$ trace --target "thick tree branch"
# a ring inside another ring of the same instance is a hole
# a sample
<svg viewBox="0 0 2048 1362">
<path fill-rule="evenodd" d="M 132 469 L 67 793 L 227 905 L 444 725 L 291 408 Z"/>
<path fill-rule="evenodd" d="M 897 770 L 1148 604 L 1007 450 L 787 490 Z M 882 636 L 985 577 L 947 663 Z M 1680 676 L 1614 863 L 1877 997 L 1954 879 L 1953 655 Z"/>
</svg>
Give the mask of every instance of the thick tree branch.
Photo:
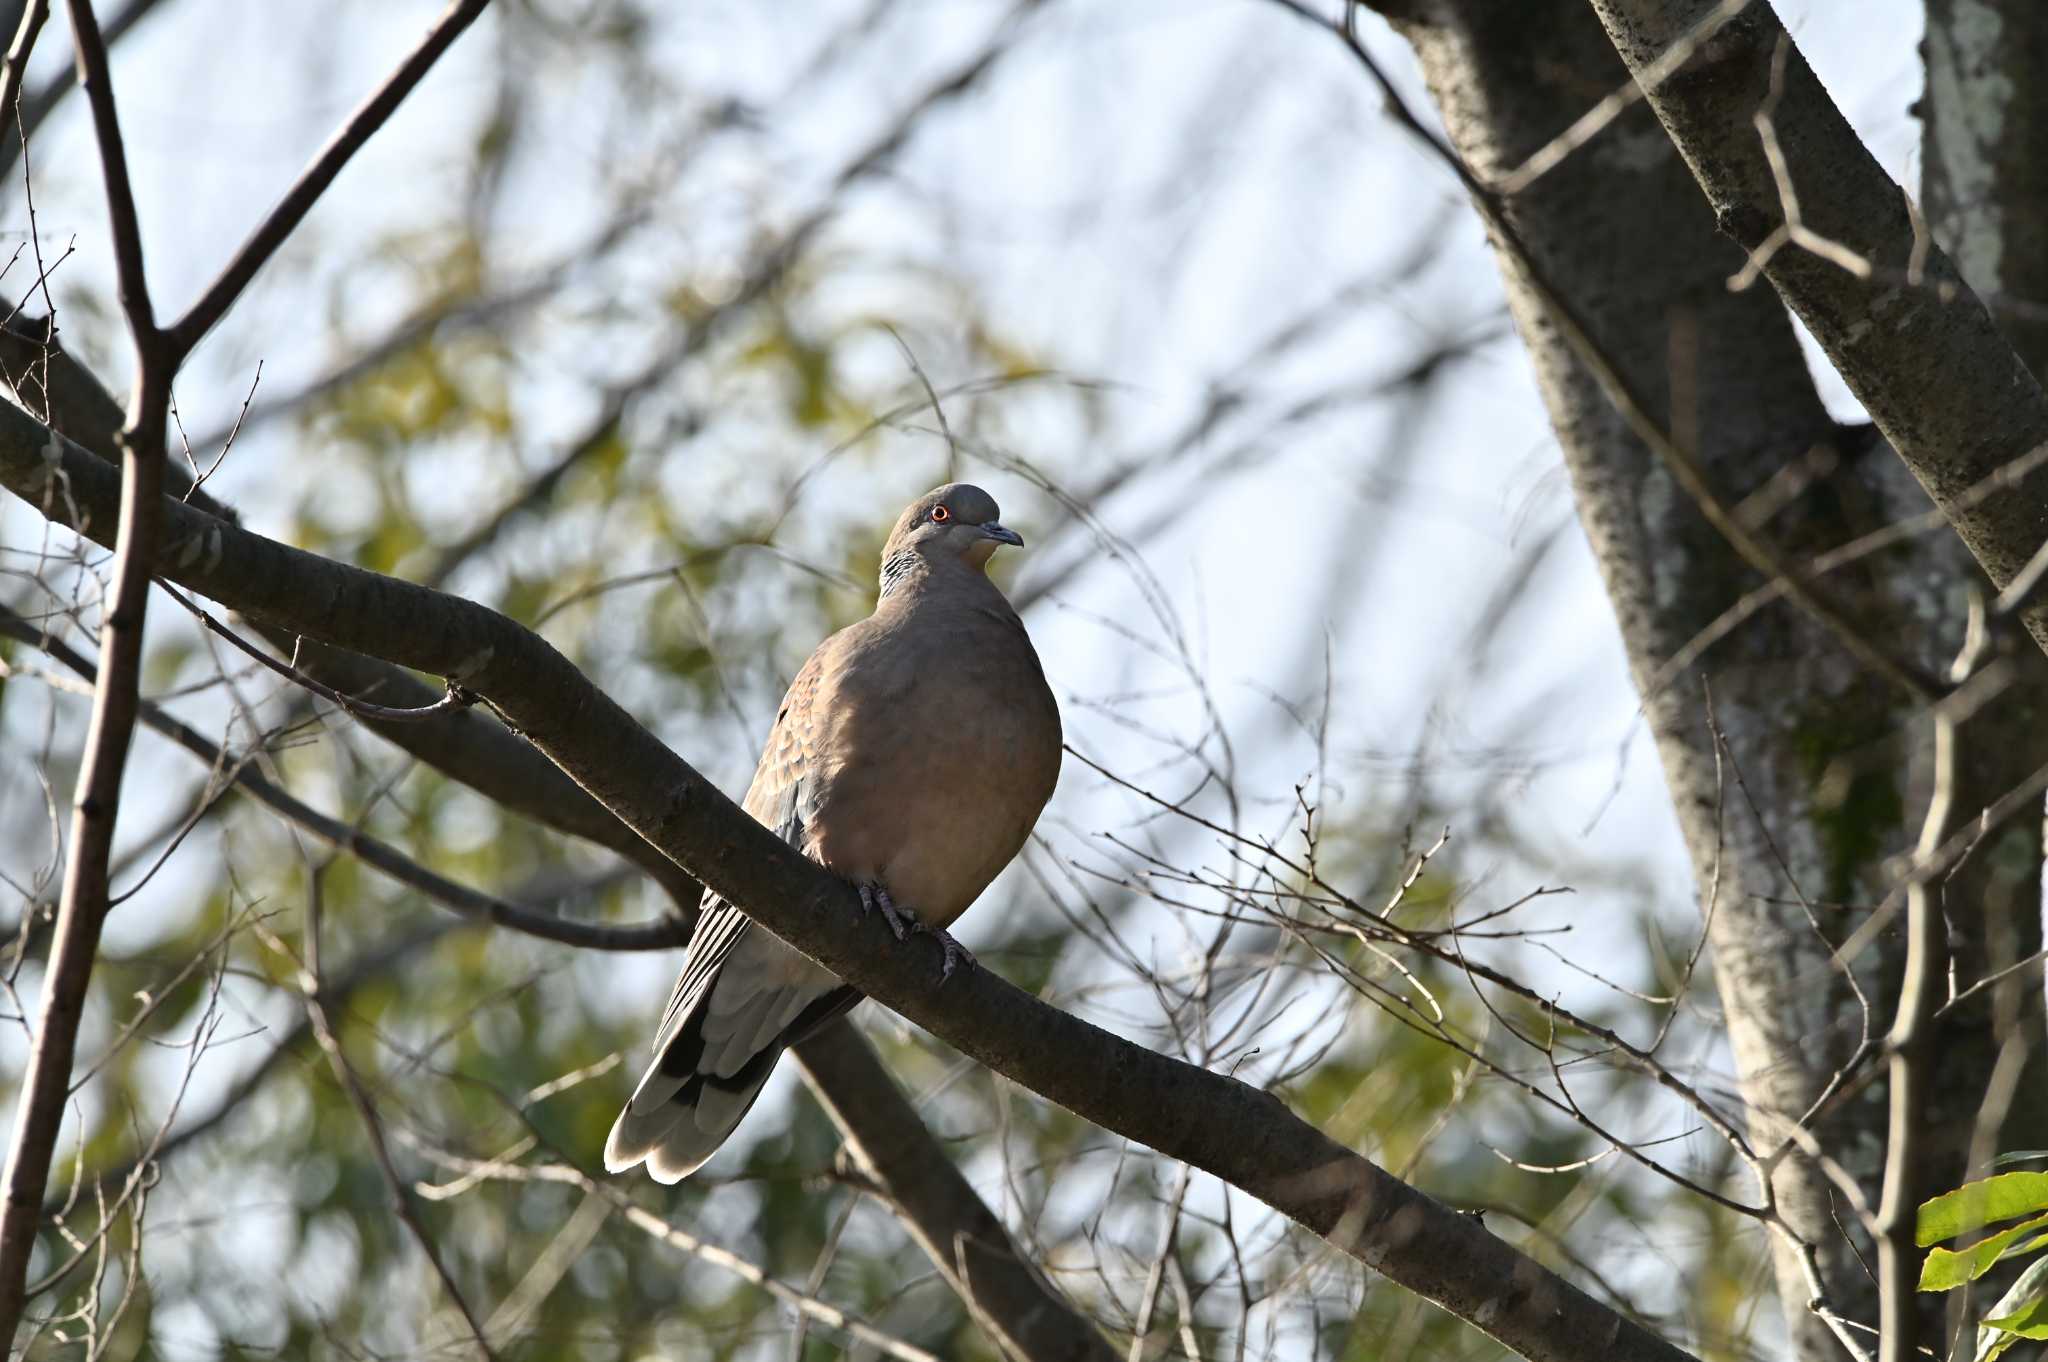
<svg viewBox="0 0 2048 1362">
<path fill-rule="evenodd" d="M 1578 301 L 1559 288 L 1522 238 L 1504 198 L 1422 122 L 1350 25 L 1350 0 L 1344 21 L 1330 25 L 1302 0 L 1273 0 L 1277 4 L 1338 36 L 1385 97 L 1391 116 L 1439 158 L 1464 187 L 1497 244 L 1521 275 L 1523 284 L 1544 309 L 1544 321 L 1558 331 L 1614 404 L 1637 439 L 1655 456 L 1697 510 L 1736 553 L 1755 570 L 1783 584 L 1785 594 L 1830 631 L 1835 642 L 1867 668 L 1909 696 L 1928 701 L 1940 695 L 1940 684 L 1910 659 L 1896 656 L 1801 570 L 1747 523 L 1713 486 L 1693 449 L 1659 421 L 1635 382 L 1595 336 Z M 1678 34 L 1685 40 L 1708 19 L 1704 14 Z"/>
<path fill-rule="evenodd" d="M 989 1067 L 1097 1123 L 1239 1186 L 1369 1265 L 1533 1359 L 1682 1358 L 1686 1354 L 1597 1302 L 1493 1235 L 1322 1135 L 1270 1095 L 1230 1078 L 1147 1050 L 1055 1009 L 981 969 L 934 988 L 935 957 L 918 947 L 894 948 L 880 925 L 862 920 L 855 892 L 754 821 L 588 681 L 551 646 L 496 611 L 278 544 L 180 503 L 168 503 L 160 572 L 257 620 L 457 681 L 483 696 L 519 731 L 627 825 L 814 960 Z M 75 506 L 98 536 L 116 491 L 107 466 L 12 407 L 0 409 L 0 482 L 65 524 Z"/>
<path fill-rule="evenodd" d="M 843 1020 L 798 1048 L 796 1055 L 822 1104 L 838 1123 L 854 1154 L 977 1318 L 1029 1362 L 1114 1361 L 1100 1334 L 1022 1260 L 998 1219 L 970 1188 L 849 1022 Z M 143 702 L 142 722 L 218 771 L 228 771 L 231 783 L 337 850 L 343 850 L 464 917 L 570 945 L 625 950 L 679 946 L 687 941 L 691 921 L 683 916 L 640 927 L 605 927 L 573 922 L 487 895 L 437 874 L 348 824 L 319 813 L 226 755 L 205 737 L 156 706 Z M 313 1027 L 309 1018 L 274 1049 L 218 1109 L 159 1149 L 157 1157 L 223 1118 Z M 38 647 L 87 681 L 94 679 L 90 662 L 0 607 L 0 633 Z M 360 974 L 353 969 L 342 984 L 323 982 L 322 999 L 335 1010 Z M 123 1167 L 109 1178 L 118 1183 L 131 1171 Z"/>
<path fill-rule="evenodd" d="M 2048 441 L 2048 398 L 1948 258 L 1916 221 L 1906 195 L 1870 155 L 1807 65 L 1766 0 L 1758 0 L 1648 95 L 1648 101 L 1701 185 L 1723 231 L 1749 251 L 1788 306 L 1801 318 L 1890 444 L 1949 518 L 1996 586 L 2006 586 L 2048 537 L 2048 475 L 2037 474 L 2015 495 L 1966 504 L 1968 488 Z M 1708 11 L 1713 0 L 1591 0 L 1629 70 L 1639 72 Z M 1783 241 L 1788 206 L 1769 150 L 1773 142 L 1806 232 L 1846 248 L 1861 264 Z M 2048 650 L 2048 612 L 2037 604 L 2022 616 L 2030 633 Z M 1939 359 L 1941 381 L 1927 382 L 1927 365 Z"/>
<path fill-rule="evenodd" d="M 319 812 L 277 785 L 159 706 L 143 700 L 139 705 L 139 721 L 222 774 L 230 784 L 333 849 L 349 853 L 381 873 L 464 917 L 562 944 L 600 950 L 647 950 L 675 948 L 687 942 L 693 921 L 685 915 L 639 925 L 615 926 L 575 921 L 518 905 L 446 878 L 350 823 Z M 41 650 L 88 682 L 96 680 L 94 666 L 72 649 L 0 606 L 0 635 L 15 638 Z"/>
<path fill-rule="evenodd" d="M 983 1326 L 995 1331 L 1005 1353 L 1041 1362 L 1116 1362 L 1117 1355 L 1102 1334 L 1040 1278 L 1016 1247 L 1001 1222 L 972 1189 L 921 1120 L 896 1118 L 909 1104 L 851 1021 L 842 1017 L 793 1051 L 815 1095 L 839 1128 L 860 1167 Z"/>
<path fill-rule="evenodd" d="M 969 1275 L 961 1277 L 955 1246 L 1007 1244 L 999 1219 L 976 1197 L 893 1082 L 872 1080 L 881 1071 L 857 1034 L 849 1031 L 843 1044 L 856 1053 L 844 1065 L 804 1048 L 797 1055 L 827 1111 L 852 1114 L 859 1127 L 841 1126 L 857 1155 L 872 1166 L 916 1238 L 929 1250 L 979 1322 L 1021 1346 L 1032 1362 L 1091 1356 L 1079 1348 L 1096 1333 L 1059 1293 L 1010 1256 L 988 1247 L 968 1255 Z M 512 810 L 548 827 L 609 847 L 661 884 L 684 916 L 696 907 L 702 886 L 617 819 L 529 745 L 486 716 L 467 710 L 425 723 L 365 723 L 401 749 Z M 402 668 L 346 651 L 304 642 L 298 649 L 301 667 L 341 689 L 413 708 L 425 703 L 435 692 Z M 110 440 L 119 423 L 119 408 L 91 375 L 59 350 L 47 367 L 56 415 L 72 429 Z M 24 366 L 45 352 L 29 330 L 0 329 L 0 361 Z M 230 521 L 232 512 L 209 497 L 179 488 L 186 501 Z M 449 881 L 400 875 L 401 879 L 432 898 Z M 612 945 L 652 928 L 598 928 Z M 283 650 L 299 640 L 287 630 L 268 635 Z M 183 472 L 172 464 L 167 474 L 173 484 L 183 483 Z M 441 901 L 461 912 L 464 904 L 445 896 Z M 687 916 L 677 917 L 673 930 L 685 929 Z M 201 748 L 170 735 L 198 755 Z"/>
<path fill-rule="evenodd" d="M 1888 857 L 1911 850 L 1902 812 L 1919 798 L 1920 765 L 1867 752 L 1920 724 L 1914 694 L 1949 684 L 1940 675 L 1963 628 L 1957 593 L 1931 592 L 1927 583 L 1972 581 L 1978 570 L 1960 541 L 1903 468 L 1836 429 L 1815 392 L 1782 303 L 1763 289 L 1730 292 L 1726 281 L 1743 266 L 1654 117 L 1585 0 L 1534 0 L 1505 10 L 1493 0 L 1381 6 L 1416 49 L 1450 144 L 1516 234 L 1496 241 L 1506 285 L 1573 482 L 1579 518 L 1594 549 L 1690 853 L 1751 1136 L 1780 1149 L 1795 1118 L 1876 1201 L 1883 1165 L 1883 1104 L 1834 1100 L 1868 1026 L 1848 969 L 1871 997 L 1885 997 L 1899 973 L 1896 933 L 1843 964 L 1832 919 L 1816 923 L 1801 895 L 1875 902 L 1895 883 Z M 1783 591 L 1776 575 L 1730 610 L 1751 572 L 1658 471 L 1639 417 L 1623 415 L 1523 270 L 1525 251 L 1659 427 L 1672 432 L 1723 497 L 1734 502 L 1805 467 L 1813 481 L 1754 527 L 1811 580 L 1836 570 L 1828 592 L 1851 620 L 1883 621 L 1887 653 L 1911 663 L 1932 685 L 1891 691 L 1856 676 L 1808 613 L 1755 609 Z M 1880 1312 L 1866 1247 L 1844 1229 L 1822 1166 L 1797 1153 L 1771 1157 L 1771 1199 L 1792 1233 L 1772 1241 L 1793 1356 L 1818 1360 L 1846 1355 L 1828 1316 L 1874 1321 Z M 1959 1177 L 1979 1095 L 2000 1050 L 1983 1007 L 1945 1029 L 1920 1150 L 1928 1178 Z M 1951 920 L 1961 978 L 2012 959 L 2006 940 L 2038 941 L 2038 878 L 2011 872 L 2026 854 L 1979 857 L 1947 891 L 1982 908 Z M 1989 804 L 2048 757 L 2037 716 L 2044 658 L 2015 658 L 2021 680 L 1975 723 L 1988 726 L 1956 798 L 1966 810 Z M 1854 815 L 1870 840 L 1846 857 L 1833 832 L 1874 791 L 1879 812 Z M 1816 795 L 1816 749 L 1834 779 L 1854 762 L 1856 794 Z M 1976 485 L 1972 498 L 2003 497 L 2045 457 Z M 1713 722 L 1702 724 L 1701 689 L 1677 681 L 1711 672 Z M 1882 802 L 1899 799 L 1901 821 L 1887 822 Z M 1889 547 L 1882 564 L 1858 547 Z M 1826 1315 L 1800 1309 L 1819 1297 Z"/>
<path fill-rule="evenodd" d="M 607 848 L 636 865 L 663 887 L 681 911 L 693 910 L 702 886 L 620 822 L 550 762 L 491 717 L 463 709 L 426 722 L 386 724 L 370 717 L 362 724 L 422 762 L 483 793 L 508 810 L 537 823 Z M 38 323 L 18 319 L 0 329 L 0 371 L 47 377 L 47 389 L 36 394 L 48 403 L 55 427 L 88 450 L 112 451 L 122 419 L 119 405 L 92 374 L 62 349 L 40 340 Z M 264 637 L 283 655 L 297 651 L 300 668 L 337 690 L 395 707 L 418 709 L 445 692 L 386 662 L 303 640 L 292 629 L 263 629 Z M 236 512 L 204 491 L 193 491 L 185 471 L 174 463 L 166 466 L 166 483 L 172 494 L 208 514 L 233 523 Z"/>
</svg>

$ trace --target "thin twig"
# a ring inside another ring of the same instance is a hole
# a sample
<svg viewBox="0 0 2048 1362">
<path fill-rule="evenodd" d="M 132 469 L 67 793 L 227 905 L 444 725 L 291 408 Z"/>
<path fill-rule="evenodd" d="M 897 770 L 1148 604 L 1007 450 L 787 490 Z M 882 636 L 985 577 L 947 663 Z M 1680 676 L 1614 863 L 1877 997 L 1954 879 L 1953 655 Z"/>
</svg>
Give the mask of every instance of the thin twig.
<svg viewBox="0 0 2048 1362">
<path fill-rule="evenodd" d="M 336 851 L 345 851 L 386 876 L 463 917 L 566 945 L 603 950 L 667 950 L 687 942 L 692 923 L 688 916 L 670 916 L 642 924 L 618 926 L 572 920 L 493 896 L 442 876 L 353 825 L 319 812 L 156 705 L 143 701 L 139 721 L 221 774 L 227 786 L 241 791 Z M 93 665 L 59 640 L 40 635 L 19 617 L 0 606 L 0 634 L 36 646 L 81 677 L 94 677 Z"/>
<path fill-rule="evenodd" d="M 1467 192 L 1497 242 L 1575 354 L 1615 404 L 1632 433 L 1658 458 L 1710 525 L 1747 564 L 1766 577 L 1784 582 L 1784 593 L 1824 627 L 1846 651 L 1879 676 L 1914 699 L 1924 702 L 1940 697 L 1945 687 L 1910 660 L 1894 657 L 1772 547 L 1740 520 L 1714 489 L 1692 451 L 1682 447 L 1651 413 L 1650 408 L 1595 338 L 1574 304 L 1553 284 L 1520 235 L 1497 193 L 1422 121 L 1347 22 L 1331 22 L 1301 0 L 1269 0 L 1339 39 L 1380 90 L 1392 117 L 1450 170 Z M 1353 10 L 1352 0 L 1345 0 L 1346 15 Z"/>
<path fill-rule="evenodd" d="M 278 661 L 239 636 L 171 585 L 159 581 L 162 589 L 189 612 L 207 629 L 273 672 L 359 718 L 390 722 L 414 722 L 430 720 L 475 704 L 475 697 L 451 682 L 441 699 L 429 705 L 413 708 L 387 707 L 346 695 L 311 676 L 292 664 Z"/>
<path fill-rule="evenodd" d="M 88 0 L 68 0 L 79 75 L 90 101 L 113 239 L 119 294 L 137 357 L 135 392 L 118 440 L 122 451 L 121 497 L 112 587 L 101 625 L 102 666 L 73 801 L 71 846 L 43 989 L 38 1026 L 22 1079 L 4 1173 L 5 1200 L 0 1209 L 0 1341 L 14 1338 L 53 1148 L 67 1102 L 78 1029 L 108 903 L 109 865 L 122 781 L 135 723 L 150 572 L 163 515 L 163 414 L 174 370 L 154 321 L 145 276 L 140 232 L 109 75 L 106 51 Z"/>
<path fill-rule="evenodd" d="M 1905 958 L 1895 1018 L 1886 1040 L 1889 1057 L 1889 1122 L 1881 1198 L 1872 1229 L 1877 1246 L 1880 1323 L 1879 1362 L 1914 1362 L 1919 1335 L 1918 1283 L 1921 1255 L 1915 1240 L 1917 1211 L 1924 1194 L 1929 1160 L 1925 1147 L 1931 1100 L 1933 1045 L 1947 960 L 1947 938 L 1938 880 L 1929 867 L 1946 839 L 1956 811 L 1958 729 L 1962 720 L 1955 705 L 1934 706 L 1934 786 L 1914 860 L 1907 873 Z M 1958 684 L 1967 684 L 1985 652 L 1972 638 L 1956 667 Z"/>
<path fill-rule="evenodd" d="M 0 138 L 4 138 L 10 121 L 18 115 L 23 76 L 31 53 L 49 13 L 49 0 L 29 0 L 23 7 L 20 23 L 0 69 Z M 20 135 L 26 140 L 28 129 L 24 126 Z"/>
<path fill-rule="evenodd" d="M 327 863 L 310 867 L 305 954 L 302 972 L 305 983 L 305 1008 L 317 1042 L 358 1115 L 389 1193 L 393 1212 L 412 1235 L 469 1329 L 477 1352 L 486 1362 L 494 1362 L 495 1356 L 483 1328 L 419 1216 L 408 1184 L 395 1167 L 375 1104 L 344 1051 L 322 1001 L 319 956 L 321 886 Z"/>
<path fill-rule="evenodd" d="M 347 163 L 382 125 L 452 44 L 488 4 L 488 0 L 453 0 L 411 55 L 351 114 L 195 303 L 165 333 L 173 355 L 182 359 L 231 307 L 263 265 L 296 228 Z M 85 0 L 72 0 L 75 9 Z"/>
</svg>

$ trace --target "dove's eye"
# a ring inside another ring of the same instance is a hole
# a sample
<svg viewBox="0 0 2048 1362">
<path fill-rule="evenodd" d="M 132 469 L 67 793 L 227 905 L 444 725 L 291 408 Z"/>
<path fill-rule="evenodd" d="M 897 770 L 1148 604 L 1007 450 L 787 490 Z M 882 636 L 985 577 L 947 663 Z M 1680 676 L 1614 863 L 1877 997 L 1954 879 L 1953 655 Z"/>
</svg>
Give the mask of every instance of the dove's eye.
<svg viewBox="0 0 2048 1362">
<path fill-rule="evenodd" d="M 933 507 L 930 513 L 930 519 L 935 523 L 943 523 L 951 519 L 951 512 L 945 505 L 941 504 Z"/>
</svg>

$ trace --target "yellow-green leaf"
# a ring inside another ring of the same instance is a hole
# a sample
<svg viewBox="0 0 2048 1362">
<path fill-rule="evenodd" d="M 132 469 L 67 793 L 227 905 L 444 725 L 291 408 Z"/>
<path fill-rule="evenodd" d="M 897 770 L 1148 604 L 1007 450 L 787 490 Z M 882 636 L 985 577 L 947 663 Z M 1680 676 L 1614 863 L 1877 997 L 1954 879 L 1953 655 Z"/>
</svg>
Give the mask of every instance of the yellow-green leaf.
<svg viewBox="0 0 2048 1362">
<path fill-rule="evenodd" d="M 1923 1203 L 1918 1212 L 1916 1243 L 1926 1246 L 1993 1223 L 2048 1211 L 2048 1173 L 2016 1172 L 1995 1176 L 1968 1184 Z"/>
<path fill-rule="evenodd" d="M 2029 1267 L 1995 1305 L 1978 1330 L 1976 1362 L 1992 1362 L 2022 1337 L 2048 1337 L 2048 1272 L 2048 1261 L 2039 1261 Z"/>
<path fill-rule="evenodd" d="M 2023 1235 L 2048 1225 L 2048 1215 L 2043 1215 L 2007 1229 L 1958 1252 L 1937 1248 L 1932 1249 L 1924 1262 L 1918 1289 L 1922 1291 L 1939 1291 L 1948 1290 L 1974 1280 L 2003 1257 L 2013 1242 Z M 2048 1240 L 2038 1239 L 2022 1252 L 2032 1251 Z"/>
</svg>

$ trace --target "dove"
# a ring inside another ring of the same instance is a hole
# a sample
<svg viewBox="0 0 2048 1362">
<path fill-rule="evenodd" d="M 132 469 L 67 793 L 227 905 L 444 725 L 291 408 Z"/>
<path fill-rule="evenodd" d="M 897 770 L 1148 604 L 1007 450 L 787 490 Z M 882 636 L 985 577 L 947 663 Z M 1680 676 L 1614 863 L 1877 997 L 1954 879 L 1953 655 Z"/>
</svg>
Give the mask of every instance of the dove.
<svg viewBox="0 0 2048 1362">
<path fill-rule="evenodd" d="M 749 814 L 858 890 L 863 913 L 880 911 L 898 942 L 918 933 L 934 935 L 941 949 L 940 984 L 971 957 L 946 930 L 1023 847 L 1055 787 L 1063 754 L 1060 714 L 1033 645 L 1017 613 L 984 570 L 997 548 L 1024 542 L 1000 522 L 997 502 L 977 486 L 953 482 L 922 495 L 902 512 L 882 550 L 879 599 L 871 615 L 824 640 L 800 669 L 782 701 L 743 805 Z M 654 1058 L 606 1140 L 605 1167 L 617 1173 L 643 1163 L 658 1182 L 677 1182 L 707 1162 L 752 1107 L 783 1051 L 856 1005 L 862 995 L 708 891 L 654 1043 Z"/>
</svg>

